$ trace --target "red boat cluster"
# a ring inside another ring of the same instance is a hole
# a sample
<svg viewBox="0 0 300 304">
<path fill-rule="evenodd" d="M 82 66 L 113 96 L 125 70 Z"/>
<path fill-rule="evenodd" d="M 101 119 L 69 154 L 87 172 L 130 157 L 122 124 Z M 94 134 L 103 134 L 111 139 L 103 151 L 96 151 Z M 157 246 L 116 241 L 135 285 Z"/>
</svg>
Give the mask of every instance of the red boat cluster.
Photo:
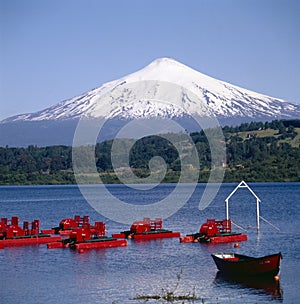
<svg viewBox="0 0 300 304">
<path fill-rule="evenodd" d="M 175 232 L 162 228 L 162 218 L 157 218 L 153 220 L 146 218 L 140 221 L 136 221 L 131 225 L 130 230 L 123 231 L 110 237 L 106 236 L 106 224 L 102 222 L 96 222 L 92 226 L 89 216 L 81 217 L 75 214 L 74 218 L 65 218 L 61 220 L 58 226 L 50 229 L 40 231 L 40 224 L 39 220 L 35 220 L 31 223 L 24 221 L 22 229 L 19 225 L 19 221 L 18 217 L 12 217 L 11 221 L 6 218 L 1 219 L 0 226 L 0 248 L 11 246 L 18 246 L 42 244 L 47 244 L 48 248 L 71 248 L 80 251 L 93 248 L 106 248 L 123 246 L 127 246 L 127 241 L 123 239 L 146 240 L 162 238 L 179 238 L 181 242 L 206 242 L 217 243 L 243 241 L 247 239 L 247 235 L 231 232 L 231 220 L 218 221 L 210 219 L 200 227 L 199 233 L 188 235 L 184 237 L 180 237 L 180 232 Z"/>
<path fill-rule="evenodd" d="M 130 230 L 124 231 L 118 234 L 112 234 L 112 237 L 106 236 L 106 224 L 103 222 L 96 222 L 92 225 L 88 216 L 81 217 L 77 215 L 73 218 L 66 218 L 60 221 L 59 226 L 48 230 L 43 230 L 40 234 L 40 220 L 34 220 L 33 222 L 23 221 L 23 227 L 19 227 L 19 218 L 14 216 L 9 220 L 6 218 L 2 218 L 0 224 L 0 249 L 4 249 L 4 247 L 31 245 L 47 244 L 48 248 L 69 248 L 77 250 L 81 253 L 86 249 L 120 247 L 127 246 L 127 242 L 124 238 L 131 238 L 135 240 L 145 240 L 161 238 L 165 238 L 180 237 L 180 233 L 167 230 L 162 228 L 162 220 L 160 217 L 153 220 L 146 218 L 140 221 L 136 221 L 131 225 Z M 279 271 L 281 257 L 280 253 L 275 255 L 267 256 L 260 258 L 256 258 L 230 253 L 219 253 L 212 256 L 218 268 L 221 272 L 239 275 L 276 275 Z M 199 233 L 192 234 L 180 238 L 180 242 L 188 243 L 193 242 L 220 243 L 247 240 L 247 235 L 231 232 L 231 220 L 216 221 L 215 219 L 208 219 L 200 228 Z"/>
<path fill-rule="evenodd" d="M 194 242 L 209 243 L 222 243 L 246 241 L 248 235 L 232 232 L 232 224 L 228 214 L 228 201 L 238 188 L 243 188 L 247 187 L 257 200 L 257 221 L 259 230 L 259 199 L 243 180 L 230 195 L 226 199 L 226 219 L 220 221 L 213 219 L 208 219 L 200 228 L 198 233 L 190 234 L 180 238 L 180 232 L 175 232 L 168 230 L 162 228 L 162 218 L 157 218 L 153 220 L 146 218 L 142 220 L 133 222 L 129 230 L 123 231 L 110 237 L 106 236 L 106 224 L 102 222 L 95 222 L 94 225 L 90 224 L 90 216 L 81 217 L 77 215 L 73 218 L 65 218 L 60 221 L 59 226 L 51 229 L 40 231 L 40 220 L 34 220 L 33 222 L 23 221 L 23 228 L 19 226 L 19 218 L 15 216 L 10 219 L 2 218 L 0 222 L 0 249 L 11 246 L 17 246 L 47 244 L 48 248 L 70 248 L 82 252 L 86 249 L 101 248 L 106 248 L 127 246 L 127 241 L 124 239 L 142 240 L 146 240 L 162 238 L 170 238 L 179 237 L 181 243 L 190 243 Z M 231 253 L 217 253 L 212 256 L 220 272 L 232 275 L 277 275 L 280 267 L 281 253 L 271 255 L 257 258 Z M 238 248 L 238 242 L 234 246 Z"/>
</svg>

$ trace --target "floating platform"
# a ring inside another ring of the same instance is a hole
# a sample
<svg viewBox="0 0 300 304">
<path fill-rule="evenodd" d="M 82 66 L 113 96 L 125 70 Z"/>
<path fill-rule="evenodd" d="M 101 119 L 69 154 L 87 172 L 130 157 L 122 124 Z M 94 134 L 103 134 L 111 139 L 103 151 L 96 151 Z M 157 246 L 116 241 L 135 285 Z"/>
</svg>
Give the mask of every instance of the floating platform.
<svg viewBox="0 0 300 304">
<path fill-rule="evenodd" d="M 141 233 L 135 233 L 131 234 L 129 230 L 128 232 L 130 233 L 123 232 L 118 234 L 112 234 L 112 237 L 117 238 L 127 238 L 137 240 L 148 240 L 152 239 L 169 238 L 173 238 L 180 237 L 180 232 L 174 232 L 166 230 L 162 230 L 160 231 L 153 231 Z"/>
<path fill-rule="evenodd" d="M 180 242 L 183 243 L 191 243 L 196 242 L 207 243 L 211 243 L 215 244 L 220 243 L 225 243 L 236 242 L 247 241 L 248 238 L 247 235 L 239 233 L 229 233 L 225 234 L 221 234 L 209 237 L 197 236 L 200 234 L 194 234 L 185 236 L 180 238 Z"/>
<path fill-rule="evenodd" d="M 0 240 L 0 250 L 1 248 L 10 247 L 20 246 L 35 245 L 46 244 L 50 242 L 62 241 L 61 240 L 63 239 L 59 236 L 54 236 L 43 234 L 39 234 L 37 235 L 32 235 L 19 237 L 15 237 L 13 238 Z"/>
<path fill-rule="evenodd" d="M 54 236 L 50 234 L 40 233 L 40 220 L 34 220 L 33 222 L 23 221 L 23 227 L 19 226 L 19 219 L 17 216 L 13 216 L 10 220 L 7 218 L 1 218 L 0 225 L 0 249 L 4 249 L 6 247 L 24 246 L 31 245 L 35 245 L 46 244 L 50 242 L 58 241 L 62 239 L 61 236 Z"/>
<path fill-rule="evenodd" d="M 208 241 L 207 239 L 207 242 L 215 244 L 219 243 L 223 243 L 236 242 L 247 241 L 248 238 L 247 235 L 238 233 L 233 233 L 231 234 L 217 235 L 213 237 L 210 237 Z"/>
<path fill-rule="evenodd" d="M 180 232 L 173 232 L 171 231 L 165 230 L 163 231 L 159 231 L 147 232 L 140 234 L 134 234 L 132 237 L 133 239 L 138 240 L 145 240 L 154 239 L 169 238 L 173 238 L 180 237 Z"/>
<path fill-rule="evenodd" d="M 56 227 L 49 229 L 42 230 L 42 233 L 51 234 L 58 234 L 64 237 L 69 237 L 74 229 L 81 228 L 88 228 L 94 231 L 99 230 L 99 228 L 94 226 L 90 224 L 90 217 L 85 215 L 86 216 L 81 217 L 80 215 L 75 215 L 74 218 L 65 218 L 61 220 L 58 227 Z"/>
<path fill-rule="evenodd" d="M 135 221 L 131 226 L 130 230 L 124 231 L 120 233 L 116 234 L 112 234 L 112 237 L 117 238 L 125 238 L 137 240 L 146 240 L 166 238 L 171 238 L 180 237 L 180 232 L 174 232 L 169 230 L 163 229 L 162 228 L 162 219 L 158 218 L 154 220 L 150 220 L 149 218 L 145 218 L 141 221 Z"/>
<path fill-rule="evenodd" d="M 127 241 L 125 240 L 119 240 L 114 238 L 104 237 L 104 238 L 88 240 L 83 242 L 73 243 L 69 243 L 62 241 L 60 241 L 52 243 L 47 244 L 48 249 L 65 248 L 75 249 L 79 251 L 85 249 L 92 249 L 107 248 L 122 247 L 126 247 L 127 245 Z"/>
<path fill-rule="evenodd" d="M 105 223 L 101 222 L 95 222 L 95 225 L 93 226 L 90 225 L 85 228 L 76 228 L 71 231 L 69 235 L 69 238 L 65 238 L 62 240 L 54 242 L 51 242 L 47 244 L 48 249 L 63 248 L 68 248 L 76 250 L 80 252 L 86 249 L 109 248 L 118 247 L 122 247 L 127 246 L 127 241 L 118 239 L 113 237 L 109 237 L 105 235 L 106 227 Z"/>
<path fill-rule="evenodd" d="M 45 229 L 41 230 L 41 233 L 46 234 L 55 234 L 55 229 L 54 228 L 52 229 Z"/>
<path fill-rule="evenodd" d="M 223 243 L 236 242 L 247 241 L 247 236 L 246 234 L 231 232 L 231 219 L 225 219 L 221 221 L 218 221 L 214 219 L 207 219 L 206 223 L 201 226 L 199 233 L 191 234 L 180 238 L 180 243 L 191 243 L 195 242 L 208 243 L 214 243 L 212 244 Z"/>
<path fill-rule="evenodd" d="M 68 241 L 69 240 L 52 242 L 47 244 L 48 249 L 64 248 L 77 249 L 75 250 L 88 249 L 109 248 L 119 247 L 123 247 L 127 246 L 127 241 L 114 238 L 107 237 L 103 237 L 101 238 L 88 240 L 81 242 L 71 242 L 73 241 L 68 242 Z"/>
<path fill-rule="evenodd" d="M 77 243 L 76 242 L 75 247 L 77 250 L 84 249 L 91 249 L 104 248 L 123 247 L 127 246 L 127 241 L 113 238 L 101 238 L 103 239 L 99 239 L 87 241 L 81 243 Z"/>
<path fill-rule="evenodd" d="M 58 230 L 54 228 L 50 229 L 47 229 L 41 230 L 42 233 L 47 234 L 58 234 L 62 236 L 70 236 L 70 235 L 72 232 L 74 228 L 72 229 Z"/>
</svg>

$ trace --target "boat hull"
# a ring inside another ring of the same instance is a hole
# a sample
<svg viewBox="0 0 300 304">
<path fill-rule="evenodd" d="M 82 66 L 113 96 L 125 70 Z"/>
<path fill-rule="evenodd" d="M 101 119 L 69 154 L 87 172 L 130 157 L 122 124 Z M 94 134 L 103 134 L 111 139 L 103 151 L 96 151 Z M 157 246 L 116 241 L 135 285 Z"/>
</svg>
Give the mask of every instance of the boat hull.
<svg viewBox="0 0 300 304">
<path fill-rule="evenodd" d="M 180 238 L 180 242 L 183 243 L 190 243 L 194 242 L 209 243 L 216 244 L 221 243 L 225 243 L 236 242 L 247 241 L 247 235 L 238 233 L 225 233 L 210 237 L 204 236 L 198 233 L 190 235 L 188 235 Z"/>
<path fill-rule="evenodd" d="M 208 242 L 213 244 L 222 243 L 238 242 L 243 241 L 247 241 L 247 235 L 243 234 L 235 234 L 231 235 L 224 235 L 220 236 L 210 237 Z"/>
<path fill-rule="evenodd" d="M 0 247 L 10 247 L 34 245 L 46 244 L 50 242 L 54 242 L 62 240 L 60 236 L 37 235 L 33 235 L 29 237 L 23 237 L 15 238 L 0 240 Z"/>
<path fill-rule="evenodd" d="M 105 237 L 106 238 L 87 240 L 83 242 L 73 243 L 65 243 L 64 241 L 60 241 L 52 242 L 47 244 L 48 249 L 67 248 L 75 249 L 79 251 L 85 249 L 109 248 L 118 247 L 123 247 L 127 246 L 127 241 L 125 240 L 118 240 L 113 238 L 109 238 Z"/>
<path fill-rule="evenodd" d="M 132 237 L 133 239 L 138 240 L 147 240 L 154 239 L 169 238 L 173 238 L 180 237 L 180 233 L 178 232 L 173 232 L 169 231 L 171 232 L 154 232 L 150 233 L 134 234 Z"/>
<path fill-rule="evenodd" d="M 220 272 L 228 275 L 235 276 L 262 276 L 260 275 L 269 276 L 273 276 L 277 275 L 280 269 L 281 253 L 270 255 L 258 258 L 255 258 L 237 254 L 234 254 L 234 257 L 226 258 L 227 257 L 222 258 L 221 255 L 223 254 L 212 254 L 212 257 L 216 265 Z M 226 254 L 223 255 L 226 256 Z"/>
<path fill-rule="evenodd" d="M 107 248 L 122 247 L 128 246 L 127 245 L 127 241 L 125 240 L 109 240 L 105 241 L 94 241 L 90 242 L 88 241 L 80 243 L 75 244 L 75 247 L 77 250 L 88 249 Z"/>
<path fill-rule="evenodd" d="M 116 234 L 112 234 L 112 237 L 117 238 L 130 238 L 136 240 L 147 240 L 154 239 L 169 238 L 173 238 L 180 237 L 180 232 L 176 232 L 165 230 L 154 230 L 154 231 L 139 233 L 131 233 L 130 231 L 126 231 Z"/>
</svg>

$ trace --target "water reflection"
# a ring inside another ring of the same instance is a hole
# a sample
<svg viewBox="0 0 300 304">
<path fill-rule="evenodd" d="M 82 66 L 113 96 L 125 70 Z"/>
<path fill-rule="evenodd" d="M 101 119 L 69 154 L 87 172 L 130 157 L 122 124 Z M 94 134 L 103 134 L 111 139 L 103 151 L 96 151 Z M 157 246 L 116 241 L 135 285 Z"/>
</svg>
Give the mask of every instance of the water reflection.
<svg viewBox="0 0 300 304">
<path fill-rule="evenodd" d="M 276 280 L 272 277 L 234 277 L 226 275 L 220 272 L 217 272 L 214 283 L 217 285 L 224 287 L 243 289 L 248 289 L 253 293 L 265 294 L 270 296 L 272 300 L 277 300 L 281 302 L 283 301 L 283 292 L 279 280 Z"/>
</svg>

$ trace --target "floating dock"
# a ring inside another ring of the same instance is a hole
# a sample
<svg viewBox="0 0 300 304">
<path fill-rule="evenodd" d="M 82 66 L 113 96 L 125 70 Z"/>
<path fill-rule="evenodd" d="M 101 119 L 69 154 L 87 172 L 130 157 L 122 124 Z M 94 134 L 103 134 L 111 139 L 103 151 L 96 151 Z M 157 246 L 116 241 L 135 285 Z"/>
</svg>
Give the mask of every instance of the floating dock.
<svg viewBox="0 0 300 304">
<path fill-rule="evenodd" d="M 240 233 L 236 233 L 231 231 L 231 219 L 226 219 L 219 221 L 212 219 L 208 219 L 200 228 L 199 233 L 191 234 L 180 238 L 180 242 L 183 243 L 201 242 L 202 243 L 211 243 L 215 244 L 219 243 L 238 242 L 247 240 L 247 235 Z"/>
<path fill-rule="evenodd" d="M 127 240 L 119 240 L 113 237 L 108 237 L 105 235 L 106 231 L 106 227 L 105 223 L 101 222 L 95 222 L 95 225 L 91 226 L 90 224 L 85 227 L 79 228 L 75 228 L 70 232 L 69 237 L 59 241 L 51 242 L 47 245 L 48 249 L 61 248 L 68 248 L 72 249 L 77 250 L 81 252 L 86 249 L 110 248 L 117 247 L 122 247 L 127 246 Z"/>
<path fill-rule="evenodd" d="M 62 240 L 61 236 L 54 236 L 49 234 L 41 233 L 39 232 L 40 226 L 40 220 L 34 220 L 33 222 L 23 221 L 23 229 L 19 225 L 19 217 L 13 216 L 10 221 L 8 218 L 2 218 L 0 222 L 0 249 L 4 249 L 6 247 L 24 246 L 31 245 L 35 245 L 46 244 L 50 242 L 53 242 Z"/>
<path fill-rule="evenodd" d="M 135 221 L 131 226 L 130 230 L 124 231 L 118 234 L 112 234 L 112 237 L 119 238 L 125 238 L 137 240 L 146 240 L 166 238 L 173 238 L 180 237 L 180 232 L 175 232 L 168 230 L 162 228 L 162 219 L 157 217 L 154 221 L 149 218 L 145 218 L 141 221 Z"/>
</svg>

